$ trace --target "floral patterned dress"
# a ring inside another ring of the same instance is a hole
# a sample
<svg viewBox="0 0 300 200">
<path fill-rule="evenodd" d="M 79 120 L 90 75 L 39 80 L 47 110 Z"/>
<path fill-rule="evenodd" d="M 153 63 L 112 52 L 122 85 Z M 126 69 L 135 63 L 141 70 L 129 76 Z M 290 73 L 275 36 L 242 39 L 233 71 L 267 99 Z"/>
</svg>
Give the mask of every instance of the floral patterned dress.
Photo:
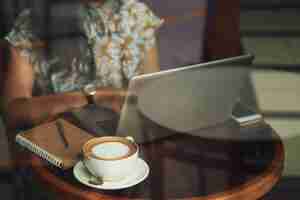
<svg viewBox="0 0 300 200">
<path fill-rule="evenodd" d="M 74 56 L 69 64 L 63 63 L 61 57 L 55 56 L 45 56 L 39 49 L 35 47 L 41 40 L 38 29 L 35 24 L 31 9 L 24 10 L 17 18 L 13 28 L 10 33 L 6 36 L 6 40 L 16 47 L 20 49 L 23 56 L 28 56 L 34 70 L 34 91 L 39 94 L 47 94 L 78 90 L 88 84 L 93 84 L 99 87 L 111 87 L 120 88 L 125 87 L 129 79 L 138 74 L 139 74 L 146 52 L 155 45 L 155 32 L 162 23 L 161 19 L 154 15 L 152 11 L 143 3 L 136 0 L 106 0 L 104 4 L 99 7 L 93 3 L 81 5 L 78 13 L 79 17 L 78 23 L 83 35 L 85 36 L 84 45 L 81 45 L 79 56 Z"/>
</svg>

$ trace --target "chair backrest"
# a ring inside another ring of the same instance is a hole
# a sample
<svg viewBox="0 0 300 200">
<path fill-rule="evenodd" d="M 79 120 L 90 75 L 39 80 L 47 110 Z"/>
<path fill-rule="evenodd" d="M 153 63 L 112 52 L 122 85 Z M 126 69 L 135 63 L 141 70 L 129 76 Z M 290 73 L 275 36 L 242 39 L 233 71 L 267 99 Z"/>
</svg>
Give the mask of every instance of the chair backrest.
<svg viewBox="0 0 300 200">
<path fill-rule="evenodd" d="M 165 69 L 217 59 L 234 56 L 237 56 L 241 54 L 240 36 L 239 30 L 240 6 L 239 0 L 218 1 L 216 0 L 189 0 L 185 1 L 179 0 L 166 0 L 162 1 L 158 0 L 145 0 L 148 5 L 161 17 L 165 19 L 165 24 L 160 30 L 158 34 L 160 55 L 161 68 Z"/>
</svg>

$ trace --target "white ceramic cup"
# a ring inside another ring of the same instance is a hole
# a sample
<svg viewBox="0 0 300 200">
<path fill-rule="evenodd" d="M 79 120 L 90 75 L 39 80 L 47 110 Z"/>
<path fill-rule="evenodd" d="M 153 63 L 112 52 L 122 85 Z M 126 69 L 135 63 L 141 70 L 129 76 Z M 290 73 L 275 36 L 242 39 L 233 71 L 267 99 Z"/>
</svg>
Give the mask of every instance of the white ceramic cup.
<svg viewBox="0 0 300 200">
<path fill-rule="evenodd" d="M 136 165 L 137 165 L 139 149 L 138 146 L 131 137 L 104 136 L 104 137 L 94 138 L 88 141 L 83 145 L 82 150 L 84 158 L 83 161 L 85 165 L 91 173 L 95 176 L 100 177 L 104 181 L 118 181 L 134 173 Z"/>
</svg>

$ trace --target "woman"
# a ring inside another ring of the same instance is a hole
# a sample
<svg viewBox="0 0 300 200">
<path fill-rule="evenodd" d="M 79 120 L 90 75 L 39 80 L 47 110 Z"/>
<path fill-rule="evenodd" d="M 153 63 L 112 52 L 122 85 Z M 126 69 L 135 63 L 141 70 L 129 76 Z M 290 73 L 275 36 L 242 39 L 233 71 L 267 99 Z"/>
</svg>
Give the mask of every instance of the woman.
<svg viewBox="0 0 300 200">
<path fill-rule="evenodd" d="M 82 3 L 78 12 L 80 29 L 83 36 L 79 43 L 80 54 L 75 56 L 67 62 L 63 62 L 61 57 L 45 53 L 45 34 L 39 30 L 38 19 L 31 10 L 25 10 L 19 15 L 11 32 L 7 35 L 6 39 L 10 44 L 10 61 L 4 83 L 4 104 L 7 124 L 11 129 L 40 123 L 47 119 L 55 117 L 61 113 L 88 105 L 91 95 L 93 103 L 100 103 L 111 101 L 119 103 L 120 97 L 124 95 L 123 89 L 127 86 L 129 79 L 138 74 L 158 71 L 157 52 L 155 45 L 155 30 L 162 24 L 162 20 L 155 16 L 147 6 L 137 0 L 89 0 Z M 113 109 L 118 109 L 115 103 Z"/>
</svg>

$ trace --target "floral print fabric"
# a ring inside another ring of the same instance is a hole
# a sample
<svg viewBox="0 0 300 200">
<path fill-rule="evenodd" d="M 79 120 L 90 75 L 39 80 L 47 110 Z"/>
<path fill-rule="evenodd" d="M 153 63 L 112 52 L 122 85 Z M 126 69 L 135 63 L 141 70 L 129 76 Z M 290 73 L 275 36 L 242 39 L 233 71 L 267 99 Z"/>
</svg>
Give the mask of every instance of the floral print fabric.
<svg viewBox="0 0 300 200">
<path fill-rule="evenodd" d="M 99 87 L 113 87 L 120 88 L 125 87 L 128 80 L 139 73 L 146 52 L 155 45 L 155 32 L 162 23 L 161 19 L 154 15 L 152 11 L 143 3 L 136 0 L 108 0 L 100 7 L 94 3 L 90 3 L 86 5 L 82 5 L 79 11 L 79 21 L 80 27 L 86 39 L 79 57 L 74 57 L 70 65 L 63 65 L 59 57 L 54 57 L 46 59 L 39 51 L 34 44 L 39 42 L 38 34 L 36 34 L 32 20 L 31 10 L 26 10 L 21 13 L 17 19 L 13 28 L 6 38 L 11 44 L 20 49 L 22 54 L 29 57 L 34 68 L 35 78 L 35 88 L 43 93 L 52 93 L 70 91 L 80 89 L 86 85 L 91 83 Z"/>
</svg>

